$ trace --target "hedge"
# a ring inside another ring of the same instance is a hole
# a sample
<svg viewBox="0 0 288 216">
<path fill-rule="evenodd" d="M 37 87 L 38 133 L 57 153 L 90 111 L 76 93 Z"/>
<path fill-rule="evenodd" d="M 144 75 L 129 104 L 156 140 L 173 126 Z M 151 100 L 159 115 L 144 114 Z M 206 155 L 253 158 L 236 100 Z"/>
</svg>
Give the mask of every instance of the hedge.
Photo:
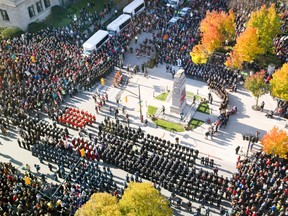
<svg viewBox="0 0 288 216">
<path fill-rule="evenodd" d="M 27 31 L 31 33 L 34 33 L 39 31 L 47 27 L 46 26 L 43 22 L 33 22 L 29 24 L 28 27 Z"/>
<path fill-rule="evenodd" d="M 24 33 L 23 30 L 17 27 L 8 27 L 6 28 L 2 31 L 2 34 L 5 39 L 6 38 L 11 38 L 18 37 L 22 34 Z"/>
<path fill-rule="evenodd" d="M 64 7 L 57 5 L 56 5 L 52 7 L 51 10 L 51 15 L 55 17 L 63 17 L 63 14 L 65 17 L 66 12 L 67 12 Z"/>
</svg>

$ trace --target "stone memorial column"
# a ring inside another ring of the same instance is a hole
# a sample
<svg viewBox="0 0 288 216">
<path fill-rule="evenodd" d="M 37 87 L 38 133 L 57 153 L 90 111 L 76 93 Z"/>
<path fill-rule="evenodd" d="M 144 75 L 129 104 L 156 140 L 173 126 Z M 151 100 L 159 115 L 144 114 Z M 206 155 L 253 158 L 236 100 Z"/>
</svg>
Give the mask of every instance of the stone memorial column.
<svg viewBox="0 0 288 216">
<path fill-rule="evenodd" d="M 184 71 L 184 69 L 179 69 L 176 73 L 174 77 L 174 81 L 172 93 L 172 104 L 170 108 L 170 112 L 178 114 L 181 114 L 186 104 L 186 77 Z"/>
</svg>

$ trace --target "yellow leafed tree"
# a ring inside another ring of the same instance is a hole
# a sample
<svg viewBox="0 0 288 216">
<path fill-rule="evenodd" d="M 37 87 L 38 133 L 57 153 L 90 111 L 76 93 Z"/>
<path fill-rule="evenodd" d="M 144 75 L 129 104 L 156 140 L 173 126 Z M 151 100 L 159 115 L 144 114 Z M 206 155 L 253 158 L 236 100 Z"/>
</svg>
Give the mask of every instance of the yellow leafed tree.
<svg viewBox="0 0 288 216">
<path fill-rule="evenodd" d="M 288 159 L 288 137 L 287 133 L 283 130 L 279 130 L 277 127 L 273 127 L 268 133 L 264 135 L 264 136 L 261 140 L 263 147 L 263 151 L 268 154 L 271 154 L 276 155 L 282 158 Z"/>
<path fill-rule="evenodd" d="M 259 47 L 262 49 L 262 53 L 272 52 L 273 48 L 273 39 L 280 31 L 281 21 L 279 13 L 278 15 L 275 8 L 275 4 L 273 4 L 267 9 L 265 5 L 262 6 L 261 9 L 252 13 L 250 18 L 247 23 L 247 27 L 249 27 L 256 28 L 256 32 L 259 43 Z"/>
<path fill-rule="evenodd" d="M 283 99 L 287 101 L 288 101 L 288 63 L 287 63 L 283 65 L 281 69 L 277 70 L 276 71 L 273 75 L 273 79 L 270 81 L 271 91 L 273 96 Z"/>
<path fill-rule="evenodd" d="M 114 216 L 121 216 L 120 208 L 115 197 L 107 193 L 94 193 L 86 203 L 80 208 L 76 211 L 75 216 L 105 216 L 109 215 Z"/>
<path fill-rule="evenodd" d="M 143 216 L 172 216 L 172 209 L 168 205 L 168 200 L 155 189 L 151 183 L 141 183 L 131 182 L 125 192 L 122 198 L 119 202 L 120 207 L 121 211 L 124 215 Z"/>
<path fill-rule="evenodd" d="M 196 64 L 205 64 L 207 62 L 208 58 L 208 53 L 206 49 L 200 44 L 197 45 L 193 47 L 193 51 L 191 53 L 190 51 L 190 55 L 192 59 L 192 61 Z"/>
<path fill-rule="evenodd" d="M 235 19 L 235 15 L 233 11 L 234 10 L 229 10 L 229 12 L 230 13 L 226 14 L 223 12 L 221 13 L 225 15 L 223 18 L 224 19 L 221 27 L 221 31 L 223 34 L 225 38 L 225 40 L 232 41 L 230 40 L 234 40 L 235 36 L 235 30 L 236 26 Z"/>
<path fill-rule="evenodd" d="M 243 61 L 248 62 L 252 61 L 255 57 L 263 52 L 261 48 L 259 46 L 258 40 L 256 32 L 256 28 L 254 28 L 248 27 L 244 32 L 240 34 L 236 41 L 236 44 L 233 51 L 228 58 L 226 63 L 225 64 L 226 66 L 230 66 L 232 68 L 242 69 L 242 63 L 245 62 Z M 241 66 L 240 68 L 238 67 Z"/>
<path fill-rule="evenodd" d="M 254 28 L 248 28 L 237 38 L 236 43 L 234 50 L 240 55 L 242 60 L 248 62 L 252 61 L 258 54 L 262 53 L 262 51 L 259 45 L 256 33 L 256 29 Z"/>
</svg>

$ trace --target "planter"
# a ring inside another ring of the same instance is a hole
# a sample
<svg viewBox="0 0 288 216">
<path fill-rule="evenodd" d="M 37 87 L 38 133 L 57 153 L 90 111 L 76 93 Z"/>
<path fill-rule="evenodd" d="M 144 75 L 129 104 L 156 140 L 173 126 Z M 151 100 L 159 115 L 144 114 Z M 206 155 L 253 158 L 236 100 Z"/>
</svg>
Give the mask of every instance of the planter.
<svg viewBox="0 0 288 216">
<path fill-rule="evenodd" d="M 252 108 L 252 109 L 256 111 L 260 111 L 261 110 L 260 106 L 253 105 Z"/>
</svg>

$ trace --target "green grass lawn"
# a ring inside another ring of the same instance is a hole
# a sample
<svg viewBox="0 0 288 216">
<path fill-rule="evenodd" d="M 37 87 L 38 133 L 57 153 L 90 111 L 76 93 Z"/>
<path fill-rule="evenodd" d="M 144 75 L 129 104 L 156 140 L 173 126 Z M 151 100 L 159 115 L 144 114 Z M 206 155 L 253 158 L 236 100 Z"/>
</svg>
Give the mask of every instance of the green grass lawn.
<svg viewBox="0 0 288 216">
<path fill-rule="evenodd" d="M 181 132 L 185 131 L 184 127 L 181 125 L 176 123 L 170 122 L 162 119 L 158 119 L 153 121 L 155 125 L 156 125 L 163 128 L 164 129 L 168 130 L 169 131 Z"/>
<path fill-rule="evenodd" d="M 182 132 L 185 130 L 183 126 L 179 124 L 171 122 L 161 119 L 155 119 L 157 120 L 152 120 L 154 124 L 160 127 L 169 131 Z M 155 115 L 157 111 L 157 107 L 149 105 L 148 108 L 148 115 Z"/>
<path fill-rule="evenodd" d="M 194 129 L 200 126 L 204 123 L 204 121 L 197 119 L 193 118 L 193 120 L 192 118 L 189 124 L 189 126 L 193 129 Z"/>
<path fill-rule="evenodd" d="M 165 93 L 162 93 L 154 98 L 157 98 L 155 99 L 162 101 L 166 101 L 166 100 L 168 96 L 168 92 L 163 92 Z"/>
<path fill-rule="evenodd" d="M 210 109 L 208 103 L 202 103 L 202 105 L 201 103 L 197 109 L 198 112 L 201 112 L 206 114 L 210 114 Z"/>
<path fill-rule="evenodd" d="M 157 107 L 153 106 L 150 106 L 149 104 L 148 109 L 148 115 L 155 115 L 157 110 Z"/>
<path fill-rule="evenodd" d="M 195 94 L 196 99 L 197 100 L 201 100 L 202 98 L 202 97 L 198 95 L 193 93 L 194 92 L 191 92 L 187 91 L 186 93 L 186 97 L 190 99 L 194 99 L 193 98 Z"/>
</svg>

